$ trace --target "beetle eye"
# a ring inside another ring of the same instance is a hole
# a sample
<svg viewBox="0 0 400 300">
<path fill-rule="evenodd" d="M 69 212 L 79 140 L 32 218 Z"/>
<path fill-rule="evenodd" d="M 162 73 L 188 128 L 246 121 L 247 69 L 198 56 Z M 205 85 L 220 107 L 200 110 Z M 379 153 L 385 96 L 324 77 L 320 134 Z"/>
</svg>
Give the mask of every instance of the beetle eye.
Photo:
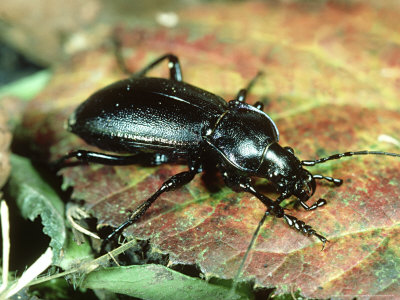
<svg viewBox="0 0 400 300">
<path fill-rule="evenodd" d="M 294 154 L 294 149 L 288 146 L 285 147 L 283 148 L 292 154 Z"/>
</svg>

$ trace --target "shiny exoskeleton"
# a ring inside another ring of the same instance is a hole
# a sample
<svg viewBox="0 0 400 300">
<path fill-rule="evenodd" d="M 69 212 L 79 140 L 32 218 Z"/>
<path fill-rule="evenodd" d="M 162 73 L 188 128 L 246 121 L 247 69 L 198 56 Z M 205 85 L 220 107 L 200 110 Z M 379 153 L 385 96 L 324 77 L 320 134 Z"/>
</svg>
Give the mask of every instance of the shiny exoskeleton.
<svg viewBox="0 0 400 300">
<path fill-rule="evenodd" d="M 263 105 L 258 101 L 253 107 L 245 102 L 247 89 L 240 90 L 235 99 L 227 102 L 220 97 L 184 82 L 178 58 L 170 53 L 159 58 L 139 72 L 129 78 L 110 85 L 96 92 L 78 107 L 68 120 L 68 129 L 89 143 L 102 149 L 126 155 L 113 155 L 82 150 L 74 151 L 59 159 L 58 165 L 63 167 L 70 158 L 75 158 L 81 161 L 111 165 L 144 164 L 156 165 L 178 161 L 187 163 L 189 170 L 177 174 L 168 179 L 154 194 L 135 209 L 123 224 L 116 228 L 107 238 L 108 240 L 139 219 L 162 193 L 173 190 L 188 183 L 211 161 L 221 173 L 226 184 L 234 190 L 248 192 L 258 198 L 267 208 L 267 213 L 279 218 L 284 218 L 290 226 L 307 235 L 314 235 L 320 239 L 325 246 L 327 239 L 305 223 L 286 213 L 280 205 L 282 201 L 292 196 L 296 197 L 301 205 L 307 210 L 313 210 L 326 204 L 326 200 L 320 199 L 310 206 L 305 203 L 315 192 L 317 179 L 327 180 L 337 185 L 341 184 L 342 180 L 320 175 L 313 175 L 302 166 L 310 166 L 346 156 L 369 154 L 399 156 L 398 154 L 375 151 L 348 152 L 313 161 L 301 161 L 296 157 L 292 148 L 279 146 L 279 132 L 273 120 L 262 111 Z M 274 201 L 256 190 L 251 181 L 252 176 L 268 179 L 275 187 L 280 196 Z M 147 72 L 164 60 L 169 60 L 170 79 L 144 77 Z"/>
</svg>

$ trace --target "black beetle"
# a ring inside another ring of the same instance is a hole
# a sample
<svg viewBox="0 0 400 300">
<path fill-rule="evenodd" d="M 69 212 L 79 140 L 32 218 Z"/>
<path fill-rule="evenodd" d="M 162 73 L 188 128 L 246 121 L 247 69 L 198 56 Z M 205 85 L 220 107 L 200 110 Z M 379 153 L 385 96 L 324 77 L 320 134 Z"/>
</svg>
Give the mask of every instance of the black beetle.
<svg viewBox="0 0 400 300">
<path fill-rule="evenodd" d="M 127 153 L 131 155 L 113 155 L 81 150 L 73 151 L 57 160 L 58 167 L 65 166 L 68 159 L 75 158 L 81 161 L 112 165 L 145 164 L 158 165 L 164 163 L 182 161 L 188 165 L 189 170 L 172 176 L 148 199 L 136 208 L 126 221 L 114 230 L 105 240 L 109 240 L 124 229 L 138 220 L 161 194 L 187 184 L 211 162 L 220 171 L 226 184 L 234 190 L 249 192 L 259 199 L 267 208 L 267 213 L 279 218 L 283 217 L 290 226 L 307 235 L 314 235 L 322 241 L 323 248 L 328 239 L 318 233 L 310 226 L 290 215 L 286 214 L 280 204 L 284 200 L 294 195 L 305 210 L 313 210 L 326 204 L 325 199 L 320 199 L 310 206 L 305 203 L 315 192 L 317 179 L 323 179 L 338 185 L 342 184 L 342 180 L 321 175 L 313 175 L 302 166 L 310 166 L 346 156 L 371 154 L 378 155 L 400 156 L 399 154 L 376 151 L 361 151 L 336 154 L 322 159 L 301 161 L 296 157 L 292 148 L 279 146 L 279 132 L 273 120 L 262 111 L 263 105 L 258 101 L 253 107 L 245 102 L 247 89 L 240 90 L 235 99 L 227 102 L 220 97 L 184 82 L 178 58 L 171 54 L 165 54 L 129 78 L 112 84 L 96 92 L 78 107 L 68 120 L 68 130 L 78 135 L 88 143 L 102 149 L 118 153 Z M 251 182 L 251 176 L 266 178 L 273 184 L 280 195 L 275 201 L 256 191 Z M 145 77 L 146 73 L 164 60 L 169 60 L 170 79 Z"/>
</svg>

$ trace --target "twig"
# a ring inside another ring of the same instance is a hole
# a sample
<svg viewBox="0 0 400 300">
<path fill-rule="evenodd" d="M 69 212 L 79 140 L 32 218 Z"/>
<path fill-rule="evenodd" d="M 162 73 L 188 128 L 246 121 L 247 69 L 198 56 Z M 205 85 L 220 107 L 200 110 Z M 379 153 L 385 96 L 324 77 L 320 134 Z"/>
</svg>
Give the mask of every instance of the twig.
<svg viewBox="0 0 400 300">
<path fill-rule="evenodd" d="M 0 213 L 2 232 L 2 239 L 3 237 L 2 246 L 3 251 L 2 256 L 3 259 L 2 264 L 2 282 L 0 288 L 0 295 L 7 288 L 8 282 L 9 261 L 10 249 L 10 243 L 9 230 L 10 226 L 9 221 L 9 212 L 8 207 L 5 201 L 1 199 L 0 209 L 1 215 Z"/>
<path fill-rule="evenodd" d="M 45 253 L 40 256 L 22 275 L 17 282 L 13 284 L 7 292 L 6 299 L 12 296 L 18 292 L 23 288 L 28 285 L 33 280 L 50 266 L 52 262 L 53 254 L 50 246 L 45 252 Z"/>
</svg>

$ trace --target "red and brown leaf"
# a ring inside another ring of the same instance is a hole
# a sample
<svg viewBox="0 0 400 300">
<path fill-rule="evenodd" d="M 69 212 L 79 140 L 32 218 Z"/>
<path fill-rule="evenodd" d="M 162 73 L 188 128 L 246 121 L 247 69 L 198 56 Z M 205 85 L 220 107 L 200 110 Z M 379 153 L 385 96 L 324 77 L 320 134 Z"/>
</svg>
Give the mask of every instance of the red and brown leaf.
<svg viewBox="0 0 400 300">
<path fill-rule="evenodd" d="M 155 57 L 166 52 L 176 53 L 181 60 L 186 81 L 231 99 L 261 68 L 266 74 L 254 88 L 249 102 L 267 96 L 265 111 L 276 121 L 281 134 L 281 145 L 292 145 L 300 159 L 310 159 L 350 150 L 378 150 L 400 152 L 400 88 L 400 47 L 397 40 L 399 10 L 388 7 L 375 8 L 367 4 L 357 4 L 340 7 L 331 4 L 308 9 L 295 5 L 270 5 L 262 3 L 238 3 L 225 6 L 218 4 L 192 8 L 179 12 L 181 23 L 174 31 L 152 28 L 121 31 L 120 35 L 124 45 L 133 49 L 133 54 L 127 58 L 130 67 L 137 70 Z M 313 237 L 307 237 L 290 228 L 280 219 L 268 218 L 246 263 L 242 280 L 254 279 L 257 286 L 276 287 L 278 292 L 300 289 L 304 296 L 317 298 L 371 295 L 399 296 L 400 233 L 400 162 L 397 158 L 368 156 L 341 160 L 309 169 L 313 172 L 344 179 L 344 184 L 337 188 L 321 182 L 313 199 L 326 198 L 329 204 L 313 212 L 291 207 L 290 213 L 310 225 L 330 240 L 325 250 L 321 252 L 321 243 Z M 196 264 L 207 277 L 234 278 L 255 228 L 265 209 L 257 199 L 247 194 L 233 192 L 217 180 L 211 189 L 207 187 L 202 176 L 197 176 L 191 183 L 181 189 L 161 196 L 138 223 L 126 230 L 126 234 L 141 238 L 149 238 L 154 246 L 169 255 L 172 264 Z M 63 130 L 62 124 L 70 112 L 92 92 L 120 77 L 111 51 L 100 49 L 79 55 L 59 70 L 48 89 L 27 110 L 25 118 L 26 133 L 40 150 L 53 160 L 72 149 L 90 147 Z M 74 186 L 73 198 L 84 200 L 101 222 L 115 226 L 125 219 L 129 211 L 148 197 L 170 176 L 182 170 L 184 166 L 166 165 L 155 168 L 136 166 L 115 167 L 92 165 L 69 168 L 62 171 L 66 185 Z M 166 76 L 166 68 L 160 67 L 159 75 Z M 261 188 L 269 183 L 260 180 L 256 184 Z"/>
</svg>

